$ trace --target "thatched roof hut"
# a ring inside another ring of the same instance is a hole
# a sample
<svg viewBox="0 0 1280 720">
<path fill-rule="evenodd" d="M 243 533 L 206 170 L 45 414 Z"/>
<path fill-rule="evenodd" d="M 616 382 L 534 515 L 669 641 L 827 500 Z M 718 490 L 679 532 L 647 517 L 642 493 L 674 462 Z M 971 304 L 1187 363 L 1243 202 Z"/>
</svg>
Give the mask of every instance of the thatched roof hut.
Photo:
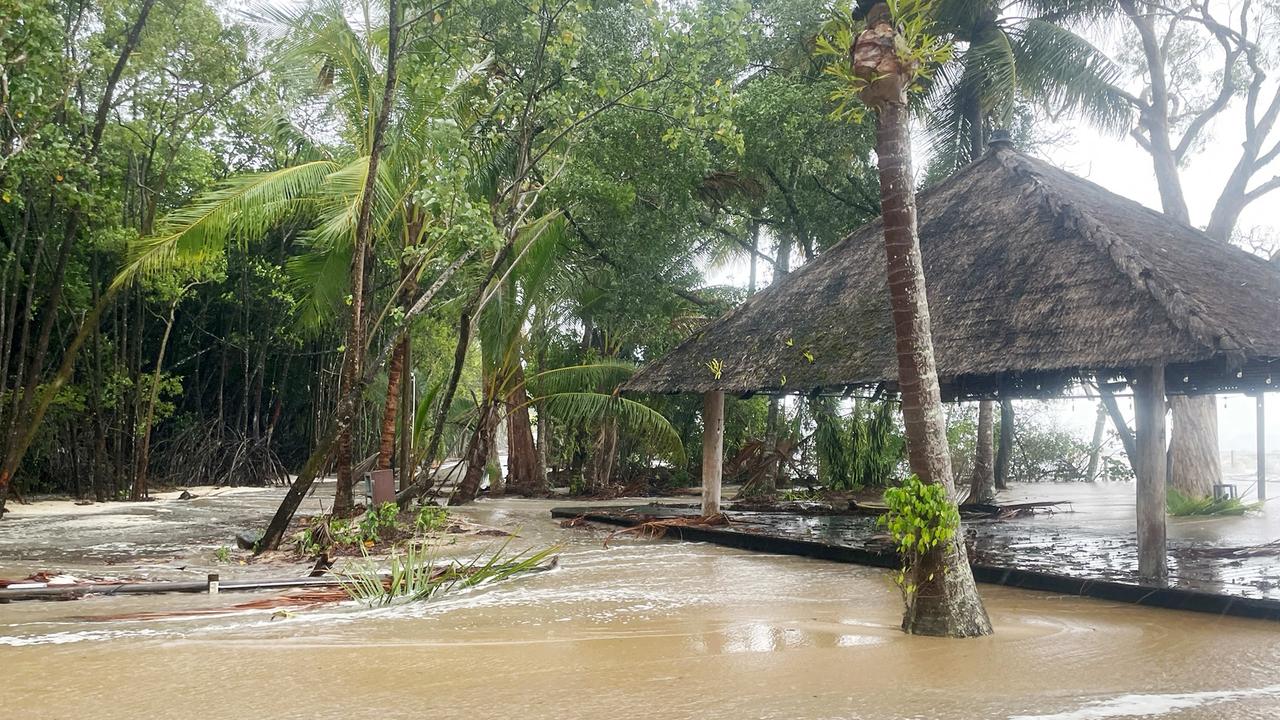
<svg viewBox="0 0 1280 720">
<path fill-rule="evenodd" d="M 1003 145 L 918 197 L 919 233 L 927 283 L 935 352 L 944 397 L 1049 395 L 1081 375 L 1165 364 L 1169 394 L 1261 387 L 1280 360 L 1280 266 L 1209 238 L 1200 231 Z M 893 385 L 896 369 L 880 222 L 864 226 L 814 260 L 705 327 L 642 370 L 627 384 L 627 390 L 650 392 L 842 392 L 855 386 Z M 719 365 L 718 379 L 707 364 Z"/>
</svg>

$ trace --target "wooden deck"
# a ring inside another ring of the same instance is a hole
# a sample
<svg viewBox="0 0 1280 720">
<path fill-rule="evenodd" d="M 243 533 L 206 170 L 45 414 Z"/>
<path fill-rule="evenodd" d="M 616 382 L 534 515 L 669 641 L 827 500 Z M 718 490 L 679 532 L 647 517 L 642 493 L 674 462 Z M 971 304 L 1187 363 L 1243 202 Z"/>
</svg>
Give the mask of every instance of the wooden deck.
<svg viewBox="0 0 1280 720">
<path fill-rule="evenodd" d="M 1280 559 L 1273 557 L 1217 557 L 1204 554 L 1202 547 L 1187 543 L 1169 545 L 1170 579 L 1165 587 L 1137 583 L 1137 551 L 1134 536 L 1110 535 L 1086 527 L 1068 528 L 1059 524 L 1037 531 L 1034 522 L 965 521 L 975 578 L 980 582 L 1157 607 L 1280 621 Z M 898 567 L 898 557 L 872 517 L 846 514 L 830 515 L 778 512 L 729 512 L 730 526 L 671 527 L 668 537 L 755 551 L 890 568 Z M 564 507 L 551 510 L 553 518 L 577 518 L 628 528 L 651 519 L 697 516 L 696 506 L 636 504 L 593 507 Z"/>
</svg>

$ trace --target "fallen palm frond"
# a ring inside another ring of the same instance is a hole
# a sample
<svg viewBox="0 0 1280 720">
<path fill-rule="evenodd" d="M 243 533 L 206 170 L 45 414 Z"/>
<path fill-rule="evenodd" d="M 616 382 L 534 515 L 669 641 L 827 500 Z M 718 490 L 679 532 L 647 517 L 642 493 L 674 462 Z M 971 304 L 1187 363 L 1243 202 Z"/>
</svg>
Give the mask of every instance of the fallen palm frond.
<svg viewBox="0 0 1280 720">
<path fill-rule="evenodd" d="M 1198 498 L 1191 498 L 1170 487 L 1167 492 L 1167 506 L 1169 515 L 1178 517 L 1191 516 L 1239 516 L 1247 512 L 1261 509 L 1263 503 L 1246 503 L 1239 499 L 1232 497 L 1216 498 L 1212 497 Z"/>
<path fill-rule="evenodd" d="M 339 574 L 341 585 L 351 598 L 368 605 L 387 605 L 400 600 L 425 601 L 447 593 L 507 579 L 520 574 L 553 569 L 557 562 L 556 554 L 561 546 L 553 546 L 537 551 L 528 550 L 517 553 L 506 553 L 507 540 L 491 553 L 482 553 L 470 562 L 452 560 L 437 565 L 435 552 L 429 547 L 409 546 L 403 552 L 390 555 L 388 573 L 381 572 L 367 557 L 363 566 Z"/>
<path fill-rule="evenodd" d="M 726 526 L 731 524 L 729 519 L 723 512 L 704 517 L 684 517 L 653 519 L 647 520 L 633 526 L 612 532 L 604 540 L 604 547 L 608 548 L 610 541 L 615 537 L 626 534 L 633 534 L 646 539 L 655 539 L 663 537 L 669 529 L 681 527 L 703 527 Z"/>
</svg>

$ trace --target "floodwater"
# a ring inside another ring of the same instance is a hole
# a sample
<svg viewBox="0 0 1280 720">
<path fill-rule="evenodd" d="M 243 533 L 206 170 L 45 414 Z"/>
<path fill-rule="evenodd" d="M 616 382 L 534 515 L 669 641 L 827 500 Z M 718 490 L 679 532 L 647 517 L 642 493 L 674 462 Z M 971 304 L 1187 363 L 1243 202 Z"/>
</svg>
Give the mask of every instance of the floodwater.
<svg viewBox="0 0 1280 720">
<path fill-rule="evenodd" d="M 989 586 L 980 587 L 998 634 L 987 639 L 955 640 L 907 637 L 898 630 L 900 598 L 886 571 L 702 545 L 619 537 L 603 548 L 604 528 L 562 529 L 548 517 L 549 501 L 495 500 L 457 512 L 481 524 L 522 528 L 515 546 L 565 543 L 560 570 L 512 580 L 432 603 L 370 610 L 346 604 L 272 620 L 271 611 L 146 621 L 99 621 L 92 618 L 124 613 L 220 606 L 246 599 L 246 595 L 93 598 L 74 602 L 0 604 L 0 653 L 5 707 L 48 718 L 522 718 L 696 717 L 701 718 L 1031 718 L 1061 720 L 1150 717 L 1187 719 L 1280 717 L 1280 624 L 1152 609 Z M 16 516 L 0 524 L 0 577 L 48 569 L 161 577 L 202 577 L 230 530 L 261 523 L 279 490 L 140 505 L 118 505 L 92 515 Z M 223 576 L 296 574 L 293 566 L 220 567 Z"/>
</svg>

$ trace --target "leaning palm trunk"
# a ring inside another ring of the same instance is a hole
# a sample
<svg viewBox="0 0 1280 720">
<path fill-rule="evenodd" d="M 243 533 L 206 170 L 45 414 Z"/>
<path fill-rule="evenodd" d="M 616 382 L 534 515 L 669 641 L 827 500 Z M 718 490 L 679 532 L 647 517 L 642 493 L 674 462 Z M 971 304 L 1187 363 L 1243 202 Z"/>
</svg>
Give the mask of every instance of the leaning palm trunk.
<svg viewBox="0 0 1280 720">
<path fill-rule="evenodd" d="M 860 33 L 853 48 L 855 73 L 868 82 L 861 99 L 877 113 L 876 150 L 878 159 L 887 277 L 895 332 L 899 387 L 911 469 L 923 482 L 940 484 L 954 502 L 955 494 L 933 349 L 924 273 L 917 232 L 906 93 L 915 72 L 898 57 L 899 35 L 887 5 L 880 3 L 870 10 L 867 29 Z M 917 589 L 909 595 L 902 627 L 907 633 L 963 637 L 991 634 L 991 625 L 975 586 L 962 541 L 964 532 L 958 528 L 951 541 L 939 544 L 912 567 L 908 582 Z"/>
<path fill-rule="evenodd" d="M 462 504 L 474 501 L 479 494 L 481 482 L 487 470 L 499 417 L 497 402 L 489 397 L 486 392 L 486 398 L 481 405 L 475 429 L 465 457 L 465 472 L 462 480 L 449 500 L 451 505 Z"/>
</svg>

